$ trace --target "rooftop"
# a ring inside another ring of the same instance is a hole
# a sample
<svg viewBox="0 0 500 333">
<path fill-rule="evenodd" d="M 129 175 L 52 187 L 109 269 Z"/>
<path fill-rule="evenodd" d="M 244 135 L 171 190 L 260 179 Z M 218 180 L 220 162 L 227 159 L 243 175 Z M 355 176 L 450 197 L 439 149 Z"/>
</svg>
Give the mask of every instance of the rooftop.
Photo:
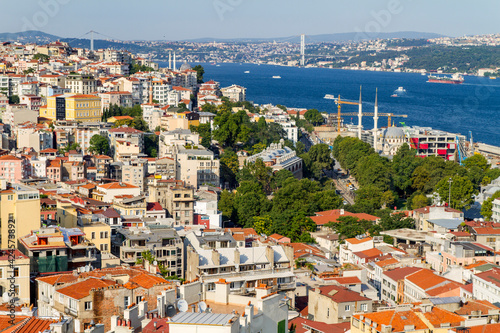
<svg viewBox="0 0 500 333">
<path fill-rule="evenodd" d="M 230 325 L 231 321 L 234 316 L 233 314 L 223 314 L 211 313 L 189 312 L 180 312 L 171 318 L 170 325 L 175 324 L 194 324 L 214 326 L 223 326 Z"/>
</svg>

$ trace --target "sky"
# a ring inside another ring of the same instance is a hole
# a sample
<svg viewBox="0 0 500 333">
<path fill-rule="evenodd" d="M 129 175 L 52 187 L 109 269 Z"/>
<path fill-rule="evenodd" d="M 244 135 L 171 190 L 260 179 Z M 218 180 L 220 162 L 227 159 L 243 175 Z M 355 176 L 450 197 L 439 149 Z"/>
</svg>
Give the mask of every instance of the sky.
<svg viewBox="0 0 500 333">
<path fill-rule="evenodd" d="M 181 40 L 207 37 L 224 38 L 265 38 L 295 36 L 301 34 L 311 35 L 347 32 L 370 33 L 404 31 L 432 32 L 452 36 L 499 33 L 498 15 L 500 8 L 499 0 L 314 0 L 134 0 L 2 0 L 0 11 L 0 32 L 16 32 L 30 30 L 38 30 L 65 38 L 77 38 L 92 30 L 114 39 L 127 40 Z"/>
</svg>

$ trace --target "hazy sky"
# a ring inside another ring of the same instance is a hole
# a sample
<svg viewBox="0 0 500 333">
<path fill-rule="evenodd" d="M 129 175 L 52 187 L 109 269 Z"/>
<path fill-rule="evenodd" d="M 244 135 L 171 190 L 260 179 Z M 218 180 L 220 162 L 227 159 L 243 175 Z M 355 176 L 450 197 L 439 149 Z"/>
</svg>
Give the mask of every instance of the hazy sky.
<svg viewBox="0 0 500 333">
<path fill-rule="evenodd" d="M 500 0 L 494 0 L 344 0 L 147 0 L 2 0 L 0 11 L 0 32 L 15 32 L 35 29 L 63 37 L 78 37 L 91 30 L 119 39 L 160 39 L 175 40 L 205 37 L 232 38 L 240 37 L 278 37 L 298 35 L 303 33 L 308 35 L 345 32 L 379 32 L 410 31 L 433 32 L 451 36 L 458 36 L 466 34 L 484 34 L 500 32 L 499 26 Z"/>
</svg>

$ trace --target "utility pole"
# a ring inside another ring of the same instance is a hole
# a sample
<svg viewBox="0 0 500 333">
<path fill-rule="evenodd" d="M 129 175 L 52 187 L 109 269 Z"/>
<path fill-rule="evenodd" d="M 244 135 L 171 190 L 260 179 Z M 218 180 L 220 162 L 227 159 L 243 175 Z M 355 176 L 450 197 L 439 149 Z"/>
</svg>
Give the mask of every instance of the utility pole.
<svg viewBox="0 0 500 333">
<path fill-rule="evenodd" d="M 450 177 L 448 181 L 449 183 L 449 199 L 448 204 L 449 202 L 449 207 L 452 208 L 451 205 L 451 190 L 452 178 Z"/>
</svg>

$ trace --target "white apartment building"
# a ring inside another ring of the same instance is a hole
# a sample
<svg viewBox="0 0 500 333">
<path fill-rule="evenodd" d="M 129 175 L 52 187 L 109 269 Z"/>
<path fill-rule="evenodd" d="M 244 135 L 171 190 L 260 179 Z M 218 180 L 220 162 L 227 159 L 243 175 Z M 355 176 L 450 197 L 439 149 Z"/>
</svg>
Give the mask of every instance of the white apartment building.
<svg viewBox="0 0 500 333">
<path fill-rule="evenodd" d="M 492 220 L 495 222 L 500 222 L 500 198 L 496 198 L 492 203 Z"/>
<path fill-rule="evenodd" d="M 500 268 L 491 268 L 493 269 L 472 276 L 473 290 L 473 295 L 474 299 L 481 300 L 486 300 L 492 303 L 500 303 Z"/>
</svg>

